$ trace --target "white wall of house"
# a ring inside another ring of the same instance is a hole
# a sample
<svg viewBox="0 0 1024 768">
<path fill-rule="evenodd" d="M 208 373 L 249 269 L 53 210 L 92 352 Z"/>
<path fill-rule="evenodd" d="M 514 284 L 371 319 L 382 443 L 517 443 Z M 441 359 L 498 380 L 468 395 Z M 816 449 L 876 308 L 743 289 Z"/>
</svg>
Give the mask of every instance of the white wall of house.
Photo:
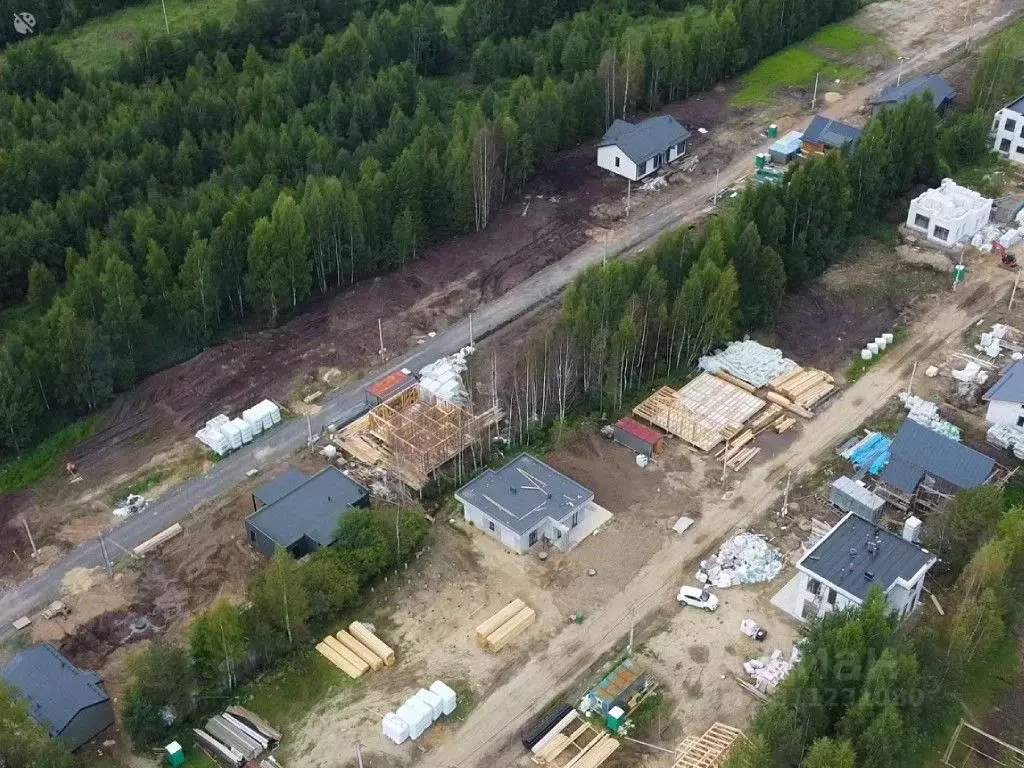
<svg viewBox="0 0 1024 768">
<path fill-rule="evenodd" d="M 980 195 L 976 191 L 957 185 L 952 179 L 944 179 L 938 188 L 929 190 L 913 200 L 909 207 L 906 222 L 907 227 L 922 233 L 931 241 L 948 246 L 967 240 L 986 226 L 990 218 L 993 201 Z"/>
<path fill-rule="evenodd" d="M 1024 427 L 1022 420 L 1024 417 L 1024 404 L 1000 400 L 991 400 L 988 405 L 986 416 L 986 421 L 990 424 L 996 424 L 1009 427 Z"/>
<path fill-rule="evenodd" d="M 1024 115 L 1008 108 L 1003 108 L 996 113 L 992 128 L 993 136 L 993 149 L 1015 162 L 1024 164 Z"/>
<path fill-rule="evenodd" d="M 637 166 L 622 151 L 617 145 L 598 147 L 598 166 L 631 180 L 639 179 Z"/>
<path fill-rule="evenodd" d="M 846 607 L 861 605 L 862 601 L 851 596 L 829 582 L 818 579 L 802 569 L 799 574 L 799 588 L 796 593 L 796 603 L 788 612 L 794 616 L 801 616 L 806 620 L 823 616 L 833 610 L 840 610 Z M 888 592 L 887 597 L 892 611 L 904 618 L 920 606 L 924 575 L 928 571 L 926 566 L 914 579 L 910 585 L 897 581 Z M 811 590 L 813 582 L 817 582 L 817 594 Z"/>
<path fill-rule="evenodd" d="M 561 521 L 557 522 L 550 517 L 543 520 L 532 530 L 536 532 L 535 542 L 530 542 L 530 532 L 520 534 L 495 520 L 474 505 L 468 503 L 456 495 L 456 499 L 463 505 L 464 519 L 514 552 L 523 554 L 539 541 L 546 539 L 559 549 L 566 550 L 570 547 L 569 533 L 572 527 L 572 513 L 567 514 Z M 585 505 L 578 510 L 579 518 L 581 521 L 585 513 Z"/>
</svg>

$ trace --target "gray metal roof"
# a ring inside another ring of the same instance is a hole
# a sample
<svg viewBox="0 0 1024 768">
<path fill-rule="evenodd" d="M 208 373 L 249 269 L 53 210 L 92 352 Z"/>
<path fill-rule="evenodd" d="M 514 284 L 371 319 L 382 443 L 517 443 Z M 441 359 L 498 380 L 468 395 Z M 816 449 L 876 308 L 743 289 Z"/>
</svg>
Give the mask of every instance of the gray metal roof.
<svg viewBox="0 0 1024 768">
<path fill-rule="evenodd" d="M 940 76 L 936 74 L 913 77 L 898 85 L 892 85 L 884 89 L 876 96 L 871 99 L 872 104 L 901 104 L 913 97 L 929 91 L 934 104 L 937 109 L 944 102 L 953 98 L 955 94 L 953 87 Z"/>
<path fill-rule="evenodd" d="M 926 550 L 853 513 L 849 513 L 799 561 L 799 566 L 821 580 L 837 587 L 861 600 L 865 599 L 871 586 L 877 583 L 885 592 L 889 591 L 899 578 L 909 581 L 927 565 L 933 564 L 937 558 Z M 873 555 L 868 543 L 877 540 L 877 550 Z"/>
<path fill-rule="evenodd" d="M 804 131 L 804 140 L 813 143 L 821 143 L 832 147 L 839 148 L 850 142 L 857 141 L 860 137 L 861 129 L 851 125 L 819 115 L 815 115 L 808 126 Z"/>
<path fill-rule="evenodd" d="M 1016 361 L 1009 366 L 994 386 L 984 394 L 983 399 L 987 401 L 995 400 L 1016 403 L 1024 403 L 1024 361 Z"/>
<path fill-rule="evenodd" d="M 876 511 L 884 505 L 885 500 L 875 494 L 859 483 L 844 475 L 839 477 L 832 483 L 832 487 L 871 510 Z"/>
<path fill-rule="evenodd" d="M 530 454 L 524 453 L 497 471 L 489 469 L 461 488 L 456 495 L 458 499 L 472 505 L 497 522 L 521 535 L 528 533 L 549 517 L 560 522 L 582 505 L 593 499 L 593 493 Z"/>
<path fill-rule="evenodd" d="M 882 480 L 908 492 L 912 492 L 925 474 L 932 476 L 957 489 L 973 488 L 984 483 L 991 473 L 995 464 L 994 460 L 965 445 L 950 439 L 908 419 L 900 429 L 893 441 L 890 450 L 892 457 L 881 476 Z"/>
<path fill-rule="evenodd" d="M 629 159 L 638 164 L 689 138 L 691 134 L 673 117 L 666 115 L 653 117 L 636 124 L 630 123 L 617 118 L 604 135 L 599 146 L 617 145 Z"/>
<path fill-rule="evenodd" d="M 291 468 L 283 473 L 278 475 L 257 489 L 253 494 L 255 498 L 265 505 L 273 503 L 305 483 L 309 479 L 307 475 L 295 468 Z"/>
<path fill-rule="evenodd" d="M 49 644 L 41 644 L 20 651 L 0 672 L 0 677 L 28 701 L 29 712 L 33 718 L 47 729 L 51 737 L 59 735 L 79 712 L 89 707 L 105 702 L 110 698 L 101 686 L 101 678 L 94 672 L 80 670 Z"/>
<path fill-rule="evenodd" d="M 349 507 L 361 501 L 368 494 L 364 488 L 333 466 L 329 466 L 311 477 L 305 478 L 303 483 L 248 517 L 247 522 L 286 549 L 292 546 L 305 536 L 322 546 L 326 546 L 334 542 L 338 521 Z"/>
<path fill-rule="evenodd" d="M 1005 108 L 1019 113 L 1024 115 L 1024 95 L 1023 95 L 1017 99 L 1006 106 Z"/>
</svg>

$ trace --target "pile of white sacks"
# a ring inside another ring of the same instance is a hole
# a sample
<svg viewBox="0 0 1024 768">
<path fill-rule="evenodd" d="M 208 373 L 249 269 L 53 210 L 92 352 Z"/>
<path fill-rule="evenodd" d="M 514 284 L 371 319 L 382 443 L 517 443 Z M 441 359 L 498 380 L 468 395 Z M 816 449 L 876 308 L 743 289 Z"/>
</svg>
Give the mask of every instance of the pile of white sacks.
<svg viewBox="0 0 1024 768">
<path fill-rule="evenodd" d="M 782 569 L 782 554 L 770 546 L 765 536 L 749 532 L 740 532 L 725 542 L 718 553 L 701 562 L 696 576 L 697 582 L 709 584 L 718 588 L 725 588 L 739 584 L 751 584 L 772 580 Z"/>
<path fill-rule="evenodd" d="M 456 709 L 457 703 L 455 692 L 443 682 L 438 680 L 431 684 L 429 689 L 421 688 L 400 707 L 394 712 L 389 712 L 383 717 L 382 728 L 383 734 L 396 744 L 400 744 L 409 739 L 416 740 L 442 715 L 449 715 Z"/>
<path fill-rule="evenodd" d="M 771 695 L 802 657 L 801 651 L 794 645 L 788 660 L 781 649 L 775 649 L 772 654 L 748 660 L 743 666 L 746 673 L 752 679 L 754 687 L 764 694 Z"/>
</svg>

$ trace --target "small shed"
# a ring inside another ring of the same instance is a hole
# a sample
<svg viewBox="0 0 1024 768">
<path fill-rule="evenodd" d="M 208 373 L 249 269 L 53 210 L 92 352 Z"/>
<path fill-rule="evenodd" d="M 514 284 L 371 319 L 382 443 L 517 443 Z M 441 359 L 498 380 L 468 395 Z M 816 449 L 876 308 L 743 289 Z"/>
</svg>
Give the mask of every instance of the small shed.
<svg viewBox="0 0 1024 768">
<path fill-rule="evenodd" d="M 829 494 L 829 501 L 845 512 L 852 512 L 869 521 L 877 523 L 881 516 L 885 500 L 870 491 L 863 485 L 846 476 L 841 476 L 832 483 Z"/>
<path fill-rule="evenodd" d="M 799 154 L 802 146 L 803 136 L 802 132 L 794 130 L 779 139 L 771 145 L 769 152 L 772 163 L 778 165 L 783 165 L 787 164 L 796 158 Z"/>
<path fill-rule="evenodd" d="M 602 718 L 606 717 L 611 709 L 618 706 L 628 712 L 632 709 L 631 700 L 646 689 L 647 685 L 646 676 L 636 667 L 632 658 L 628 657 L 618 665 L 596 686 L 587 693 L 586 697 L 589 711 L 600 711 Z"/>
<path fill-rule="evenodd" d="M 615 425 L 613 433 L 614 441 L 629 448 L 638 454 L 642 454 L 650 457 L 662 451 L 664 435 L 654 428 L 644 425 L 629 417 L 623 417 Z"/>
<path fill-rule="evenodd" d="M 861 132 L 860 128 L 824 116 L 819 114 L 814 116 L 805 130 L 802 139 L 802 151 L 806 154 L 823 154 L 831 151 L 838 150 L 859 140 Z"/>
</svg>

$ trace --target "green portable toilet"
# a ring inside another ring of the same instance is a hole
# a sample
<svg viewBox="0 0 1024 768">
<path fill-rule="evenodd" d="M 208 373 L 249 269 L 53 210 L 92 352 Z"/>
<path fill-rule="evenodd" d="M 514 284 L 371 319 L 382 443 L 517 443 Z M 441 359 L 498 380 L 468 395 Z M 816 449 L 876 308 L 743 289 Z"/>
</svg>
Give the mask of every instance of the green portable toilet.
<svg viewBox="0 0 1024 768">
<path fill-rule="evenodd" d="M 608 712 L 606 723 L 609 729 L 615 732 L 621 727 L 625 717 L 625 712 L 620 706 L 613 706 Z"/>
<path fill-rule="evenodd" d="M 765 167 L 767 158 L 763 153 L 758 153 L 755 158 L 755 164 L 757 169 L 762 169 Z"/>
<path fill-rule="evenodd" d="M 767 136 L 770 138 L 777 138 L 778 134 L 778 128 L 777 124 L 769 124 L 767 132 Z"/>
<path fill-rule="evenodd" d="M 185 764 L 185 754 L 180 744 L 175 741 L 165 746 L 165 750 L 167 754 L 167 760 L 170 765 L 176 768 Z"/>
</svg>

